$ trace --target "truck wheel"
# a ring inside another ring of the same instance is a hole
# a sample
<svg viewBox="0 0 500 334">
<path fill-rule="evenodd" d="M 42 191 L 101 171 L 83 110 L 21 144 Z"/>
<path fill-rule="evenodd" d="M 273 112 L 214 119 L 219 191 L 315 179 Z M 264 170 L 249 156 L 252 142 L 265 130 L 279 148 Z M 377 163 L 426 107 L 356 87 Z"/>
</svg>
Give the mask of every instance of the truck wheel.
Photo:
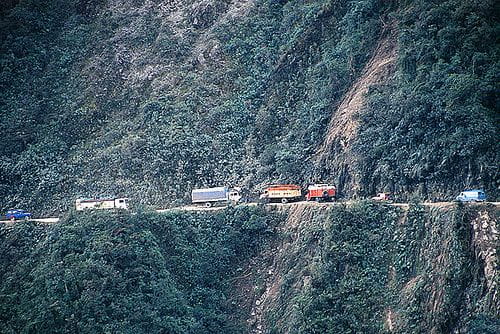
<svg viewBox="0 0 500 334">
<path fill-rule="evenodd" d="M 281 201 L 282 204 L 284 204 L 288 203 L 288 199 L 286 198 L 282 198 Z"/>
<path fill-rule="evenodd" d="M 210 202 L 206 202 L 205 205 L 206 208 L 210 208 L 212 205 L 212 203 Z"/>
<path fill-rule="evenodd" d="M 319 203 L 321 202 L 321 198 L 320 197 L 316 197 L 315 200 L 318 204 Z"/>
</svg>

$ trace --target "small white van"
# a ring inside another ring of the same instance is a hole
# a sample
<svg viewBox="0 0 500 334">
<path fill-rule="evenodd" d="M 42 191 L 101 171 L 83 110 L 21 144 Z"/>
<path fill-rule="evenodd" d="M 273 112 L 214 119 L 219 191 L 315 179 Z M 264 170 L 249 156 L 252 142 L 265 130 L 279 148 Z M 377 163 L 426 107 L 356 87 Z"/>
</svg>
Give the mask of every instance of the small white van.
<svg viewBox="0 0 500 334">
<path fill-rule="evenodd" d="M 464 202 L 484 202 L 486 199 L 486 195 L 484 191 L 482 190 L 468 190 L 461 192 L 456 198 L 457 201 Z"/>
</svg>

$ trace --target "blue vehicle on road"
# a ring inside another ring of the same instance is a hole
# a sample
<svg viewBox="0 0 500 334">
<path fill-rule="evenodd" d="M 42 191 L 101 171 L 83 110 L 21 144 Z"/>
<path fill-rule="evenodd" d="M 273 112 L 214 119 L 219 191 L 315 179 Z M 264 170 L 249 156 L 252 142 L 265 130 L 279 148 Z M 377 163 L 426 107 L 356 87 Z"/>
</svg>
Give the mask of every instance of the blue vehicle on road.
<svg viewBox="0 0 500 334">
<path fill-rule="evenodd" d="M 12 220 L 20 219 L 24 219 L 28 220 L 31 216 L 32 214 L 22 209 L 10 209 L 12 210 L 8 210 L 6 214 L 6 218 Z"/>
</svg>

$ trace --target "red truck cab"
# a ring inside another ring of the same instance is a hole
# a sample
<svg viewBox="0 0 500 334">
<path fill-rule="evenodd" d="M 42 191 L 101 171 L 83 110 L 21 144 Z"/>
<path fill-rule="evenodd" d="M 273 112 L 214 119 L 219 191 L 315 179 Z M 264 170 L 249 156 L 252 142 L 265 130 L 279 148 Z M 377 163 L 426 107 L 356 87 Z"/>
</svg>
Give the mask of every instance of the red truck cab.
<svg viewBox="0 0 500 334">
<path fill-rule="evenodd" d="M 328 201 L 335 200 L 336 198 L 336 188 L 334 185 L 322 184 L 316 184 L 308 186 L 308 191 L 306 195 L 306 200 L 308 201 L 315 200 L 319 202 L 320 201 Z"/>
</svg>

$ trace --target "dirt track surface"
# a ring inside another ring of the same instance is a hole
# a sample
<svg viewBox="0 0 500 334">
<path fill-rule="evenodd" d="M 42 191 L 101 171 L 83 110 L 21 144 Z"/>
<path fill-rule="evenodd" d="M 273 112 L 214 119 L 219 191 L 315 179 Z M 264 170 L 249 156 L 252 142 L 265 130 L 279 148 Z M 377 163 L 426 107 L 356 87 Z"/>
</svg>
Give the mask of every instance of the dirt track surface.
<svg viewBox="0 0 500 334">
<path fill-rule="evenodd" d="M 26 220 L 22 219 L 14 220 L 1 220 L 0 223 L 10 224 L 27 222 L 28 221 L 32 221 L 37 222 L 50 224 L 59 222 L 60 219 L 57 217 L 52 217 L 48 218 L 39 218 Z"/>
<path fill-rule="evenodd" d="M 314 202 L 300 201 L 285 204 L 277 203 L 271 203 L 265 204 L 266 207 L 275 209 L 286 208 L 291 208 L 296 206 L 327 207 L 332 206 L 351 205 L 357 203 L 357 201 L 322 202 L 320 203 Z M 167 209 L 160 209 L 154 210 L 158 213 L 181 211 L 204 211 L 211 212 L 220 211 L 228 207 L 226 206 L 220 206 L 208 207 L 201 206 L 190 205 Z M 26 220 L 22 219 L 11 221 L 13 220 L 0 220 L 0 223 L 3 223 L 7 225 L 11 225 L 17 223 L 23 223 L 28 221 L 32 221 L 47 224 L 51 224 L 59 222 L 59 217 L 48 217 L 46 218 L 37 218 Z M 423 206 L 437 208 L 453 207 L 457 202 L 436 202 L 434 203 L 421 203 Z M 486 202 L 482 203 L 466 203 L 463 205 L 483 205 L 490 204 L 498 207 L 500 206 L 500 202 Z M 405 209 L 409 207 L 409 203 L 386 203 L 389 205 L 399 207 Z M 240 206 L 257 206 L 257 203 L 244 203 Z"/>
</svg>

